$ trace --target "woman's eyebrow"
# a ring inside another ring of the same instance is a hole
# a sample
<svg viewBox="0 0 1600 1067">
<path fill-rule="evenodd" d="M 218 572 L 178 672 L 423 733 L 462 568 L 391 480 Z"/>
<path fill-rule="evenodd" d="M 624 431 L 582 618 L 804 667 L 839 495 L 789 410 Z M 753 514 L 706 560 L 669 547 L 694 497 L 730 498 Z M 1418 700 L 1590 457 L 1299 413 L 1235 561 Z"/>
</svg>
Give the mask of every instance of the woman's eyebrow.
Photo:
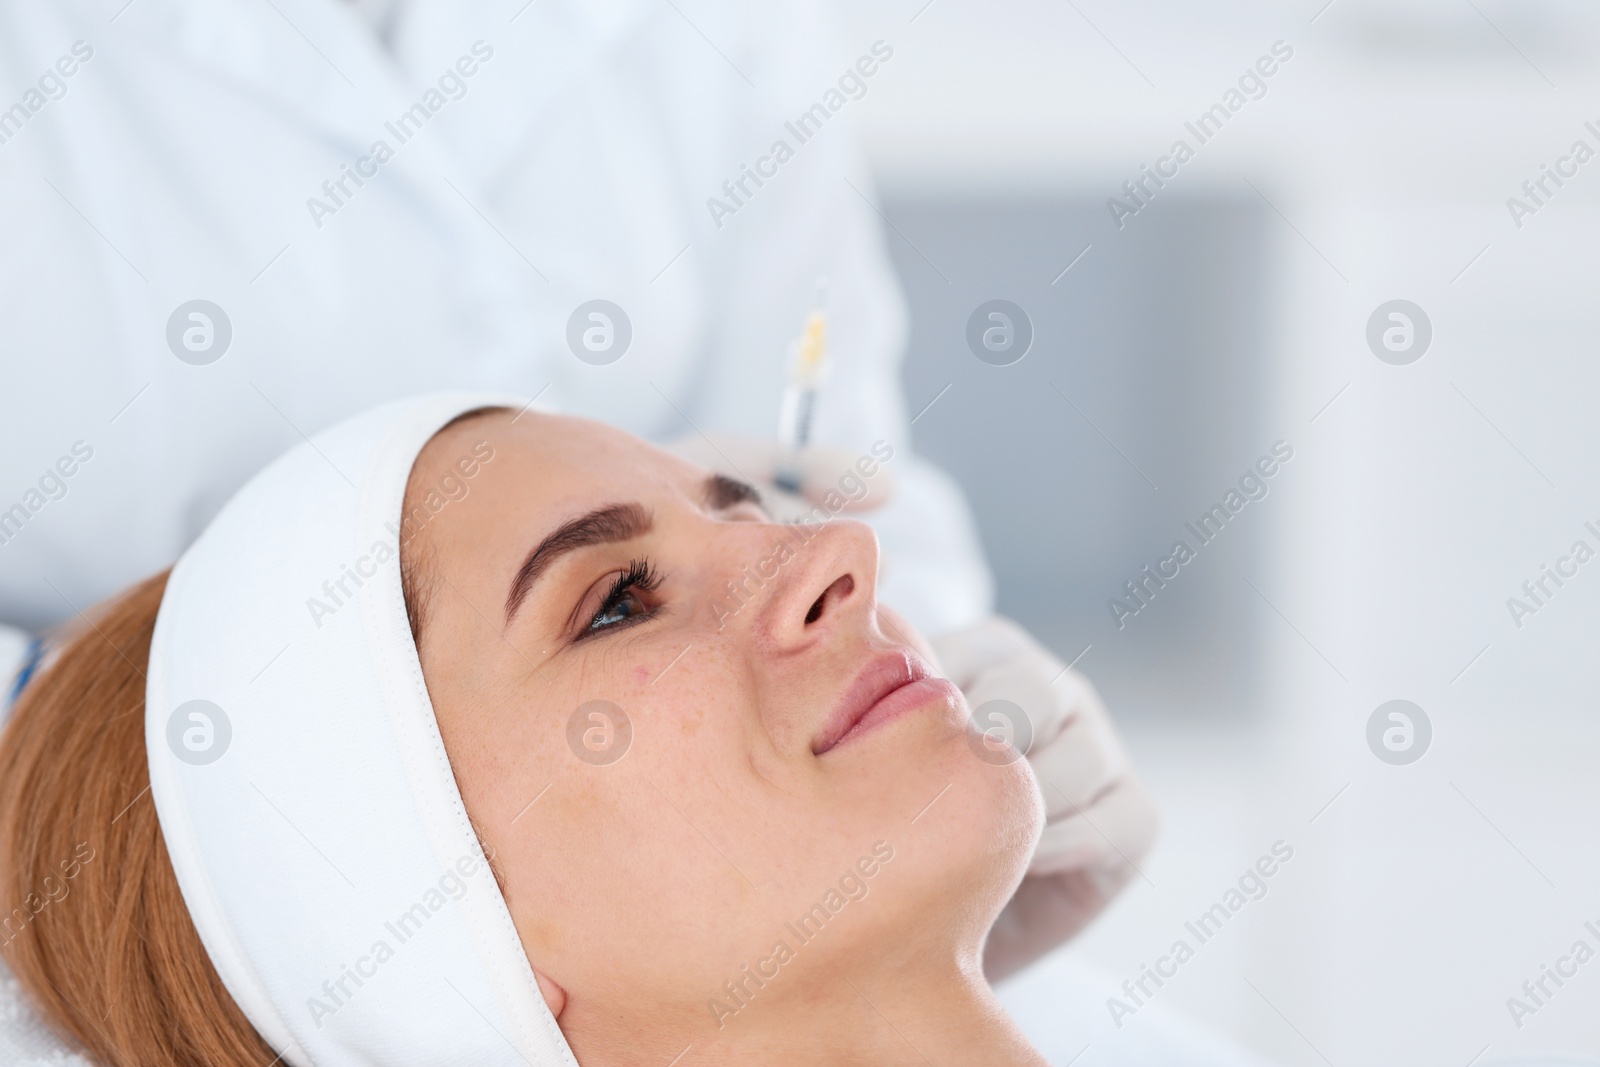
<svg viewBox="0 0 1600 1067">
<path fill-rule="evenodd" d="M 707 507 L 711 510 L 723 510 L 745 502 L 761 505 L 761 496 L 757 489 L 748 483 L 722 474 L 711 474 L 703 484 L 703 496 Z"/>
<path fill-rule="evenodd" d="M 651 530 L 653 521 L 650 512 L 639 503 L 624 503 L 605 506 L 565 523 L 545 538 L 528 555 L 512 580 L 505 608 L 506 623 L 510 623 L 535 581 L 561 556 L 581 548 L 626 541 L 645 535 Z"/>
</svg>

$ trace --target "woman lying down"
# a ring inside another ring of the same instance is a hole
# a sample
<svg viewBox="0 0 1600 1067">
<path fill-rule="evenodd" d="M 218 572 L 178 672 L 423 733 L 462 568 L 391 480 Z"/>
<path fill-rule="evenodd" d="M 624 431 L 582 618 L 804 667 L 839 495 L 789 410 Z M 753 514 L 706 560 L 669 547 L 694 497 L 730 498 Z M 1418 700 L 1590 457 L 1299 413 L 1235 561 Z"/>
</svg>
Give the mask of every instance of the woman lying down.
<svg viewBox="0 0 1600 1067">
<path fill-rule="evenodd" d="M 1016 895 L 1035 947 L 996 921 L 1021 884 L 1046 811 L 1030 767 L 969 732 L 967 703 L 919 637 L 875 602 L 877 544 L 867 526 L 843 521 L 802 528 L 772 523 L 754 491 L 601 425 L 448 395 L 398 402 L 350 420 L 287 454 L 241 490 L 176 566 L 100 610 L 25 692 L 0 743 L 0 898 L 30 902 L 5 923 L 5 958 L 47 1022 L 104 1064 L 338 1067 L 389 1065 L 1043 1064 L 996 1003 L 984 971 L 1013 968 L 1062 937 L 1071 903 Z"/>
</svg>

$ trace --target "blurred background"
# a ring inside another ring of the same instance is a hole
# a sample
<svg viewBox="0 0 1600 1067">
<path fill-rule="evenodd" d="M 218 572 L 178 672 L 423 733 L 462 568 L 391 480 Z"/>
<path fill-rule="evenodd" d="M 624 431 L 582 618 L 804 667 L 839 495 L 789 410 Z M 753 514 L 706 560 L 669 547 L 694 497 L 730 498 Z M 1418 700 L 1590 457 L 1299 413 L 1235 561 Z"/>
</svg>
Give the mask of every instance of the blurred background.
<svg viewBox="0 0 1600 1067">
<path fill-rule="evenodd" d="M 853 0 L 835 3 L 840 70 L 881 38 L 895 53 L 848 109 L 870 157 L 876 207 L 912 313 L 904 380 L 916 447 L 962 483 L 998 580 L 999 605 L 1096 682 L 1165 815 L 1164 835 L 1128 889 L 1080 939 L 1005 985 L 1003 999 L 1055 1064 L 1095 1067 L 1153 1062 L 1175 1016 L 1267 1065 L 1471 1067 L 1538 1055 L 1600 1058 L 1600 956 L 1534 1000 L 1525 990 L 1581 940 L 1600 947 L 1600 555 L 1555 582 L 1546 576 L 1580 542 L 1600 554 L 1600 5 L 1578 0 L 1221 0 L 1203 6 L 1145 0 Z M 22 250 L 0 289 L 25 311 L 79 250 L 106 257 L 105 292 L 138 292 L 106 319 L 140 315 L 202 280 L 240 316 L 240 355 L 217 368 L 224 390 L 204 394 L 153 331 L 130 350 L 140 377 L 73 375 L 100 350 L 92 297 L 61 321 L 50 364 L 108 425 L 159 380 L 117 434 L 171 421 L 173 441 L 225 429 L 244 442 L 229 478 L 331 419 L 341 390 L 377 398 L 396 383 L 365 378 L 365 361 L 326 359 L 330 386 L 276 406 L 297 370 L 273 345 L 304 325 L 273 310 L 298 299 L 309 323 L 335 321 L 335 290 L 355 308 L 401 301 L 364 268 L 318 274 L 388 217 L 371 193 L 324 252 L 302 241 L 273 273 L 203 275 L 170 249 L 194 245 L 268 269 L 290 216 L 305 229 L 298 191 L 238 212 L 239 249 L 197 224 L 169 243 L 144 209 L 129 260 L 14 153 L 0 157 L 0 185 L 22 196 L 0 236 Z M 444 332 L 447 312 L 504 297 L 450 257 L 483 254 L 486 277 L 522 278 L 522 255 L 459 191 L 441 196 L 451 228 L 404 230 L 397 239 L 445 251 L 402 272 L 427 314 L 356 316 L 308 351 L 405 349 L 416 323 Z M 1105 1004 L 1159 959 L 1275 845 L 1293 856 L 1119 1028 Z M 659 388 L 625 362 L 588 385 L 635 422 L 684 431 L 673 396 L 706 392 L 688 376 Z M 1019 306 L 1033 338 L 1025 356 L 1003 367 L 978 359 L 967 339 L 973 312 L 994 299 Z M 595 272 L 612 252 L 562 211 L 512 216 Z M 638 322 L 688 323 L 691 272 L 636 283 Z M 1208 544 L 1189 530 L 1277 448 L 1275 473 Z M 220 460 L 200 451 L 119 449 L 100 462 L 174 472 L 172 487 Z M 55 385 L 6 408 L 12 436 L 59 422 Z M 218 490 L 171 527 L 140 514 L 152 568 L 183 522 L 196 529 L 224 497 Z M 1141 606 L 1126 593 L 1182 539 L 1196 554 Z M 66 547 L 43 566 L 70 591 L 106 579 Z M 277 176 L 313 188 L 336 167 L 334 140 Z M 112 126 L 116 138 L 83 137 L 91 178 L 143 131 Z M 200 143 L 196 175 L 251 177 L 252 162 Z M 1414 333 L 1404 352 L 1377 345 L 1392 301 L 1408 301 Z M 311 71 L 332 79 L 283 12 L 260 12 Z M 1411 747 L 1384 748 L 1385 703 L 1410 701 Z M 398 197 L 434 172 L 419 150 L 394 163 Z M 1193 153 L 1158 189 L 1144 176 L 1182 139 Z M 164 9 L 146 3 L 120 23 L 159 39 Z M 533 337 L 537 316 L 507 316 L 484 336 Z M 542 299 L 545 312 L 588 283 L 579 270 Z M 670 226 L 638 238 L 668 268 Z M 121 172 L 101 190 L 112 204 L 137 203 Z M 580 114 L 552 144 L 587 143 Z M 749 425 L 769 433 L 772 405 L 759 405 Z M 619 158 L 644 168 L 643 137 Z M 1222 106 L 1203 141 L 1191 127 Z M 559 73 L 568 57 L 529 51 Z M 711 37 L 676 25 L 696 50 Z M 732 78 L 709 58 L 705 78 Z"/>
<path fill-rule="evenodd" d="M 1580 140 L 1600 151 L 1600 7 L 1574 2 L 1308 0 L 1290 4 L 859 0 L 839 12 L 849 54 L 883 37 L 896 59 L 859 106 L 890 242 L 914 315 L 906 378 L 917 447 L 956 475 L 970 497 L 999 580 L 1000 604 L 1097 682 L 1166 813 L 1163 838 L 1126 895 L 1075 945 L 1010 984 L 1007 1002 L 1034 1033 L 1065 1009 L 1051 982 L 1066 972 L 1100 975 L 1108 997 L 1152 962 L 1278 840 L 1294 858 L 1120 1030 L 1103 1014 L 1054 1060 L 1089 1065 L 1154 1037 L 1161 1012 L 1178 1011 L 1273 1063 L 1467 1065 L 1538 1053 L 1600 1055 L 1600 962 L 1584 967 L 1531 1013 L 1513 1018 L 1512 998 L 1600 924 L 1599 562 L 1582 567 L 1518 625 L 1507 604 L 1582 539 L 1600 549 L 1597 432 L 1600 160 L 1525 193 Z M 1294 449 L 1268 487 L 1121 628 L 1107 605 L 1178 539 L 1280 440 Z M 996 297 L 1021 306 L 1035 331 L 1027 357 L 1003 368 L 976 360 L 964 336 L 972 310 Z M 1413 701 L 1432 727 L 1422 758 L 1393 766 L 1368 745 L 1368 718 L 1390 699 Z M 1368 343 L 1369 318 L 1397 298 L 1418 305 L 1433 333 L 1420 359 L 1386 363 Z M 1204 145 L 1187 129 L 1279 41 L 1293 53 Z M 1107 203 L 1182 138 L 1195 156 L 1119 226 Z M 1537 209 L 1514 219 L 1508 197 Z"/>
</svg>

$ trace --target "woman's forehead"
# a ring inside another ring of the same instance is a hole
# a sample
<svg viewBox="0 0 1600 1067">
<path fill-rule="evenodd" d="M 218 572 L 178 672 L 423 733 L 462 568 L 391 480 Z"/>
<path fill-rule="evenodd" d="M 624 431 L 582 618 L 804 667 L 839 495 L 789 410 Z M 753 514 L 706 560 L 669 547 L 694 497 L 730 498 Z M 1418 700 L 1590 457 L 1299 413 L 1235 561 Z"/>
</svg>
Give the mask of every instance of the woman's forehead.
<svg viewBox="0 0 1600 1067">
<path fill-rule="evenodd" d="M 527 504 L 549 496 L 566 498 L 597 494 L 608 497 L 624 491 L 639 496 L 655 496 L 677 490 L 698 496 L 706 471 L 615 427 L 581 417 L 501 409 L 451 424 L 434 436 L 413 467 L 407 495 L 415 495 L 445 478 L 471 476 L 473 480 L 499 494 L 511 494 Z"/>
</svg>

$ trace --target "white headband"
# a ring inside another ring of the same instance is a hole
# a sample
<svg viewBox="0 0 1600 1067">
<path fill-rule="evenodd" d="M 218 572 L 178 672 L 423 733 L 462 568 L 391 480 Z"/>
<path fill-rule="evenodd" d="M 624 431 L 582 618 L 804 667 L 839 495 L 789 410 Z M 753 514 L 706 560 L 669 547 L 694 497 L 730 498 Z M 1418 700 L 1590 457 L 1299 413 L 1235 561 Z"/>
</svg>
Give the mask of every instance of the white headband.
<svg viewBox="0 0 1600 1067">
<path fill-rule="evenodd" d="M 161 604 L 150 653 L 145 724 L 152 795 L 179 886 L 206 949 L 227 989 L 262 1036 L 295 1067 L 577 1066 L 546 1004 L 461 799 L 426 690 L 403 601 L 397 546 L 405 488 L 414 459 L 436 431 L 460 413 L 490 405 L 522 406 L 503 396 L 447 394 L 394 402 L 341 423 L 285 454 L 242 488 L 174 567 Z M 457 476 L 469 491 L 477 460 L 464 456 Z"/>
</svg>

